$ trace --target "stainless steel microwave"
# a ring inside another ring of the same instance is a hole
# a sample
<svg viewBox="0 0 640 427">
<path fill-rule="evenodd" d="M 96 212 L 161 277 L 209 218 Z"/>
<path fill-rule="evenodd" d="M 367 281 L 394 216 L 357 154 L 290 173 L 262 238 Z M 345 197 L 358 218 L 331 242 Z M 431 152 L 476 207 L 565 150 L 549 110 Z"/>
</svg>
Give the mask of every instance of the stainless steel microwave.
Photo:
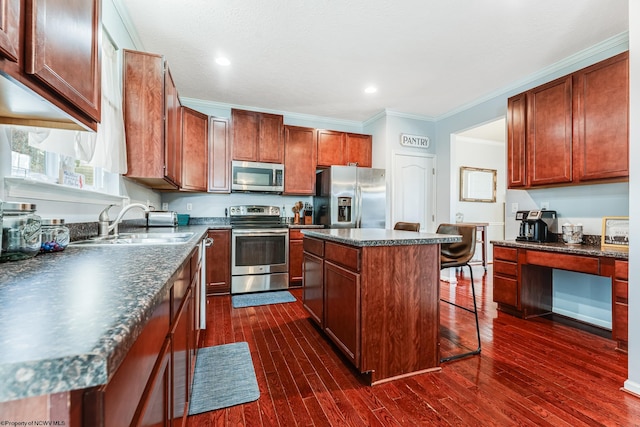
<svg viewBox="0 0 640 427">
<path fill-rule="evenodd" d="M 240 161 L 232 161 L 232 191 L 243 192 L 259 192 L 282 193 L 284 189 L 284 165 L 280 164 Z"/>
</svg>

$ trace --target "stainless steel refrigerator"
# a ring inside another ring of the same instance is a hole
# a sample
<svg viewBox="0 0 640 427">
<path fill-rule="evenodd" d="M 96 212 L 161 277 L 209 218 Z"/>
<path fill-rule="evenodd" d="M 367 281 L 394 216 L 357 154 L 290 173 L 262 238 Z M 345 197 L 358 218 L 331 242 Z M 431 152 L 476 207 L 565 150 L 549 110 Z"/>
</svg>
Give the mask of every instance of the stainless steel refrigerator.
<svg viewBox="0 0 640 427">
<path fill-rule="evenodd" d="M 385 228 L 386 206 L 386 192 L 385 169 L 362 168 L 353 166 L 333 166 L 318 173 L 316 177 L 316 195 L 314 199 L 314 223 L 323 225 L 329 228 Z"/>
</svg>

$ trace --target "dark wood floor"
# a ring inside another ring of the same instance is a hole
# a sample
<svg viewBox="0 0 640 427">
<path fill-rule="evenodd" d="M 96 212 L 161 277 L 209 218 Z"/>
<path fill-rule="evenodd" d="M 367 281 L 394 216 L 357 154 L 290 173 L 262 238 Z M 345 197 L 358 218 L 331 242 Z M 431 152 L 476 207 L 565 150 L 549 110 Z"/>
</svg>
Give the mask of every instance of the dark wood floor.
<svg viewBox="0 0 640 427">
<path fill-rule="evenodd" d="M 249 342 L 261 395 L 256 402 L 189 417 L 189 427 L 204 426 L 427 426 L 454 425 L 503 426 L 512 425 L 537 426 L 640 426 L 640 399 L 620 390 L 627 377 L 627 356 L 614 350 L 614 341 L 546 319 L 521 320 L 497 311 L 492 299 L 491 270 L 482 277 L 482 267 L 474 267 L 482 340 L 482 355 L 442 364 L 442 371 L 419 375 L 371 387 L 365 385 L 309 319 L 301 303 L 301 290 L 292 290 L 298 302 L 239 309 L 232 309 L 229 296 L 210 297 L 208 301 L 208 325 L 203 344 L 207 346 L 242 341 Z M 475 334 L 472 315 L 441 302 L 441 345 L 443 355 L 462 348 L 457 344 L 473 347 Z M 441 296 L 466 304 L 471 304 L 468 270 L 456 287 L 441 281 Z"/>
</svg>

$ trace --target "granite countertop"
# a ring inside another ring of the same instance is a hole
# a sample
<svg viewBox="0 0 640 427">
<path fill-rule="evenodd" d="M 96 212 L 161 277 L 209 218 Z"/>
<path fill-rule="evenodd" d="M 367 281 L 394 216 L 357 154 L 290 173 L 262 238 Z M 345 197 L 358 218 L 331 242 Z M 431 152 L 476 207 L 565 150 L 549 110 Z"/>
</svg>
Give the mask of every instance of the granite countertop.
<svg viewBox="0 0 640 427">
<path fill-rule="evenodd" d="M 206 233 L 209 226 L 182 226 L 175 230 L 194 232 L 194 236 L 185 244 L 172 245 L 124 246 L 68 246 L 64 252 L 41 254 L 32 259 L 0 264 L 0 349 L 0 402 L 41 395 L 79 389 L 105 384 L 119 366 L 171 284 L 174 275 Z M 166 232 L 166 229 L 149 229 L 145 232 Z"/>
<path fill-rule="evenodd" d="M 628 251 L 615 250 L 611 249 L 602 250 L 600 245 L 593 245 L 583 244 L 577 245 L 571 244 L 567 244 L 563 242 L 543 243 L 527 242 L 511 240 L 503 241 L 490 241 L 490 243 L 496 246 L 500 246 L 516 248 L 529 249 L 551 252 L 559 253 L 605 257 L 620 259 L 628 259 Z"/>
<path fill-rule="evenodd" d="M 336 242 L 360 247 L 379 246 L 395 246 L 452 243 L 461 241 L 461 236 L 419 232 L 384 229 L 366 228 L 354 228 L 350 229 L 338 229 L 302 230 L 303 235 Z"/>
</svg>

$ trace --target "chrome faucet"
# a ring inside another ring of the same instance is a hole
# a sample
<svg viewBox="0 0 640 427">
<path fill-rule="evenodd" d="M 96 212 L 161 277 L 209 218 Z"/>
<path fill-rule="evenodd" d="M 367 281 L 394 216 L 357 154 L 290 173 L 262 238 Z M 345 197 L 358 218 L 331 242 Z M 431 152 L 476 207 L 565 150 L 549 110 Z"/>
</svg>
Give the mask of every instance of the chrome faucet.
<svg viewBox="0 0 640 427">
<path fill-rule="evenodd" d="M 109 209 L 115 205 L 110 205 L 103 210 L 100 214 L 98 219 L 99 229 L 98 237 L 108 236 L 113 230 L 113 235 L 118 235 L 118 225 L 121 221 L 126 212 L 133 208 L 137 207 L 143 209 L 146 214 L 150 211 L 149 207 L 141 203 L 133 203 L 124 207 L 119 213 L 115 220 L 110 224 L 109 223 L 110 219 L 108 213 Z"/>
</svg>

